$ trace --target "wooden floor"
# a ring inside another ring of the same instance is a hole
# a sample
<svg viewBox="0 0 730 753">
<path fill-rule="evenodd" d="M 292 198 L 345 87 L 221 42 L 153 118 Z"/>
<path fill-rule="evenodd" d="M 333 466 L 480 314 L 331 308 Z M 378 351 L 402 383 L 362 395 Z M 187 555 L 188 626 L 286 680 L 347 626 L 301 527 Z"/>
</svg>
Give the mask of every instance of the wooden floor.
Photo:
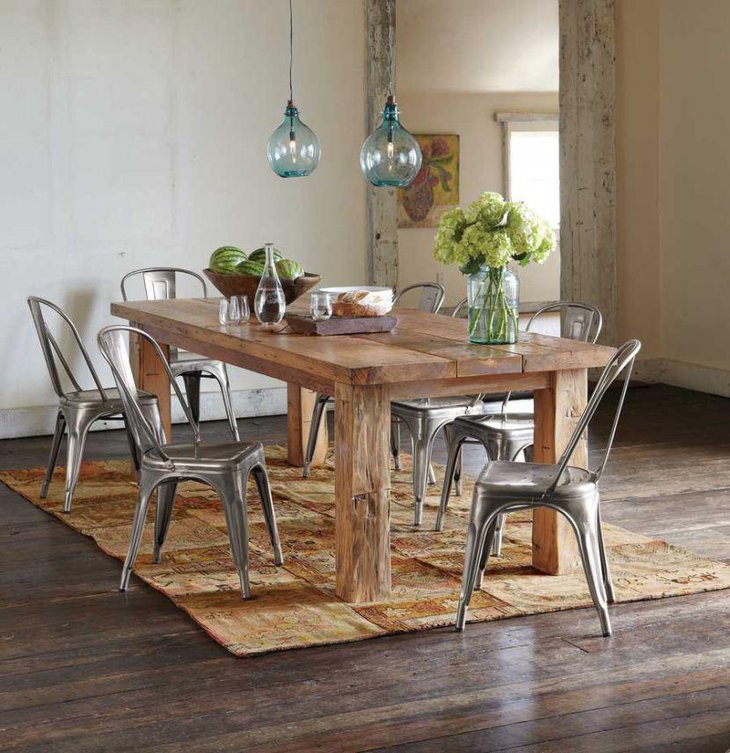
<svg viewBox="0 0 730 753">
<path fill-rule="evenodd" d="M 624 751 L 647 753 L 723 753 L 730 748 L 730 591 L 613 607 L 614 639 L 598 638 L 598 622 L 592 609 L 469 625 L 464 634 L 443 630 L 243 659 L 233 658 L 160 594 L 134 581 L 126 596 L 115 591 L 121 566 L 85 539 L 0 486 L 0 750 L 65 752 L 180 751 L 185 753 L 343 751 L 602 753 Z M 659 386 L 631 390 L 604 487 L 604 518 L 641 533 L 664 538 L 708 556 L 730 560 L 730 400 Z M 48 437 L 0 442 L 0 468 L 37 466 L 45 463 Z M 284 440 L 285 425 L 282 418 L 241 420 L 242 439 Z M 126 454 L 126 439 L 118 431 L 92 434 L 87 457 L 112 457 Z M 600 447 L 608 422 L 604 413 L 591 438 L 592 452 Z M 204 435 L 224 434 L 222 424 L 207 424 Z M 467 459 L 473 470 L 481 465 L 477 451 Z"/>
</svg>

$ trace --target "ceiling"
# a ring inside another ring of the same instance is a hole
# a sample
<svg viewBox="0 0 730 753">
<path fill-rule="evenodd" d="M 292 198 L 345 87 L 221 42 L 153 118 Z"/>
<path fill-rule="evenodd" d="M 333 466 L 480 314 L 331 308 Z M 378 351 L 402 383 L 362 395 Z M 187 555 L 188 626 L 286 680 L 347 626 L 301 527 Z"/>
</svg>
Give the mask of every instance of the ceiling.
<svg viewBox="0 0 730 753">
<path fill-rule="evenodd" d="M 558 51 L 559 45 L 558 0 L 397 0 L 396 60 L 398 89 L 402 91 L 461 92 L 553 92 L 558 90 Z"/>
</svg>

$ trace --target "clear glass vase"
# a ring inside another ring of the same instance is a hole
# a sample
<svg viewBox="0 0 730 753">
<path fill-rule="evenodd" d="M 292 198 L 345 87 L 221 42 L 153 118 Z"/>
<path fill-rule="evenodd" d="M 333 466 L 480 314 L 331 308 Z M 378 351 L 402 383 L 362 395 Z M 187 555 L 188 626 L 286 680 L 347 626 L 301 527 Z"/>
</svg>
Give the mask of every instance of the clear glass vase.
<svg viewBox="0 0 730 753">
<path fill-rule="evenodd" d="M 484 344 L 510 344 L 517 342 L 518 332 L 519 304 L 519 281 L 516 275 L 506 267 L 493 268 L 482 265 L 478 272 L 469 276 L 467 283 L 468 305 L 468 332 L 470 342 Z"/>
<path fill-rule="evenodd" d="M 255 316 L 262 325 L 271 326 L 278 324 L 283 319 L 286 309 L 286 303 L 283 289 L 277 273 L 274 255 L 274 245 L 268 242 L 265 246 L 265 267 L 255 294 L 254 303 Z"/>
</svg>

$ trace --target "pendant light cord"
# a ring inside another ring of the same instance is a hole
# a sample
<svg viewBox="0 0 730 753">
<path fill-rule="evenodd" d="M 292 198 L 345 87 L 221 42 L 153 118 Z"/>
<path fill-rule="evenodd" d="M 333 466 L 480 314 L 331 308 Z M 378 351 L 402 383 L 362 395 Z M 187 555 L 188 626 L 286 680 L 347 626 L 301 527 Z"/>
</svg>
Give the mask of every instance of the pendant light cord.
<svg viewBox="0 0 730 753">
<path fill-rule="evenodd" d="M 394 65 L 393 42 L 392 33 L 393 25 L 393 17 L 395 5 L 395 0 L 391 0 L 388 5 L 388 69 L 389 79 L 388 96 L 394 96 L 394 88 L 393 84 L 394 74 Z"/>
<path fill-rule="evenodd" d="M 294 102 L 293 101 L 293 84 L 292 80 L 293 58 L 293 13 L 292 0 L 289 0 L 290 29 L 290 57 L 289 74 L 290 96 L 290 101 Z"/>
</svg>

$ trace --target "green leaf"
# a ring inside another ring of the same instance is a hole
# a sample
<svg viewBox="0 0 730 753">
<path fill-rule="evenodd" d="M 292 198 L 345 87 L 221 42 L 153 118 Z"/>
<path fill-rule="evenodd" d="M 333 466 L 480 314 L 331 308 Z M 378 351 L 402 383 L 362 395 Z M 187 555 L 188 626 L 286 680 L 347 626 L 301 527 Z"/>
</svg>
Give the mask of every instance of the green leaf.
<svg viewBox="0 0 730 753">
<path fill-rule="evenodd" d="M 461 273 L 465 275 L 470 275 L 474 274 L 478 272 L 483 263 L 483 258 L 472 258 L 465 264 L 459 267 Z"/>
</svg>

